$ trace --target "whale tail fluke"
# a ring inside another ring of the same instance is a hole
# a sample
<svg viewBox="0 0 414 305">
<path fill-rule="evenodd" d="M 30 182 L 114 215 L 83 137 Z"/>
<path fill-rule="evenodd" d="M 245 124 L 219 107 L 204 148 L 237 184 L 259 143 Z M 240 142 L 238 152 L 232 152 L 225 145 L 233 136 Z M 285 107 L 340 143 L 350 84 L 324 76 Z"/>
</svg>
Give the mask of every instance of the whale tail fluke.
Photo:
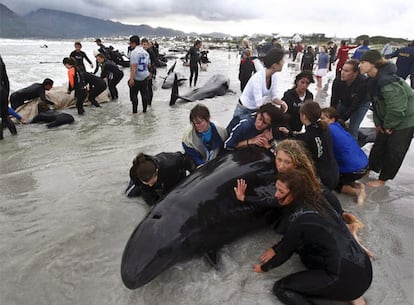
<svg viewBox="0 0 414 305">
<path fill-rule="evenodd" d="M 171 95 L 169 106 L 175 105 L 175 103 L 178 98 L 178 79 L 177 74 L 175 74 L 174 79 Z"/>
</svg>

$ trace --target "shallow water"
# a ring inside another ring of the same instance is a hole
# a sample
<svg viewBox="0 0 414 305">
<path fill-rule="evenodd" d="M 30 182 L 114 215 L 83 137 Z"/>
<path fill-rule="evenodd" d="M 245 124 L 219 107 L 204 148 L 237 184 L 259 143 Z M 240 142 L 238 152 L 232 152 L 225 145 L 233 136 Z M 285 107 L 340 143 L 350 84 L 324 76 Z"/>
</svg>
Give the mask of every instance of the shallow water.
<svg viewBox="0 0 414 305">
<path fill-rule="evenodd" d="M 100 109 L 86 107 L 86 116 L 79 117 L 73 109 L 64 111 L 74 115 L 76 123 L 49 131 L 44 125 L 18 125 L 18 136 L 13 137 L 6 131 L 4 140 L 0 142 L 0 304 L 10 305 L 37 304 L 225 304 L 280 304 L 269 292 L 275 280 L 301 268 L 297 256 L 267 274 L 255 274 L 251 269 L 264 249 L 273 244 L 279 237 L 269 230 L 253 233 L 223 248 L 220 253 L 223 263 L 223 271 L 212 270 L 201 257 L 176 265 L 142 288 L 132 291 L 125 288 L 120 280 L 120 264 L 122 252 L 128 238 L 139 221 L 146 215 L 148 208 L 142 200 L 125 198 L 123 192 L 128 181 L 128 173 L 134 157 L 140 151 L 153 154 L 163 151 L 181 151 L 181 134 L 188 124 L 189 111 L 196 103 L 178 103 L 173 107 L 168 106 L 170 91 L 161 89 L 161 76 L 165 76 L 167 69 L 158 69 L 158 88 L 154 93 L 153 105 L 146 114 L 132 115 L 126 82 L 129 72 L 124 70 L 126 75 L 119 86 L 120 96 L 118 101 L 106 104 Z M 414 186 L 412 173 L 414 169 L 414 154 L 412 145 L 400 173 L 382 189 L 368 191 L 368 197 L 364 207 L 357 207 L 351 198 L 340 195 L 344 208 L 357 214 L 367 226 L 361 233 L 362 240 L 375 254 L 373 284 L 366 294 L 368 304 L 414 304 L 412 290 L 414 269 L 413 212 Z M 73 50 L 73 41 L 4 40 L 0 41 L 0 52 L 6 64 L 13 91 L 49 77 L 55 80 L 55 86 L 66 85 L 66 70 L 60 61 Z M 207 72 L 200 72 L 199 85 L 203 84 L 214 72 L 227 75 L 236 94 L 202 101 L 210 109 L 213 121 L 224 126 L 230 119 L 239 95 L 238 68 L 238 55 L 233 52 L 214 50 L 208 54 L 211 61 Z M 279 95 L 292 86 L 294 76 L 298 73 L 297 67 L 286 64 L 279 76 Z M 313 84 L 310 89 L 322 105 L 329 104 L 330 84 L 325 80 L 324 89 L 318 92 Z M 97 47 L 91 42 L 83 42 L 83 49 L 92 58 L 92 51 Z M 188 69 L 177 63 L 177 69 L 188 76 Z M 116 41 L 113 46 L 125 51 L 127 46 Z M 372 126 L 368 115 L 363 125 Z M 185 92 L 190 89 L 185 84 L 179 92 Z M 50 48 L 39 48 L 46 43 Z"/>
</svg>

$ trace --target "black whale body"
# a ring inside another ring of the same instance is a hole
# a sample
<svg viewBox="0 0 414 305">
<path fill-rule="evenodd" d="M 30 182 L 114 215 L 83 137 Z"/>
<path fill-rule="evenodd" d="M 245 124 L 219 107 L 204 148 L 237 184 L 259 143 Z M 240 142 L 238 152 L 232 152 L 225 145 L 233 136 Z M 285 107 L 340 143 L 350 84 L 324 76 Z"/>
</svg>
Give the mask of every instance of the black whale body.
<svg viewBox="0 0 414 305">
<path fill-rule="evenodd" d="M 269 209 L 258 205 L 242 204 L 236 200 L 233 190 L 237 178 L 245 178 L 248 182 L 247 195 L 269 195 L 269 185 L 274 184 L 275 174 L 274 157 L 269 151 L 256 147 L 249 147 L 244 149 L 234 151 L 219 157 L 209 162 L 187 178 L 150 210 L 146 216 L 133 232 L 124 250 L 121 266 L 121 275 L 125 286 L 131 289 L 135 289 L 144 285 L 161 273 L 176 263 L 201 255 L 209 250 L 216 250 L 224 245 L 249 232 L 265 226 L 266 222 L 265 217 Z"/>
<path fill-rule="evenodd" d="M 222 96 L 229 92 L 234 93 L 233 91 L 229 89 L 229 84 L 230 82 L 229 78 L 221 74 L 216 74 L 209 78 L 204 85 L 196 89 L 195 89 L 184 95 L 179 95 L 178 91 L 179 81 L 177 75 L 176 75 L 173 83 L 171 97 L 169 105 L 171 106 L 175 104 L 177 100 L 182 100 L 186 102 L 192 102 L 197 100 L 201 100 L 215 97 L 216 96 Z"/>
</svg>

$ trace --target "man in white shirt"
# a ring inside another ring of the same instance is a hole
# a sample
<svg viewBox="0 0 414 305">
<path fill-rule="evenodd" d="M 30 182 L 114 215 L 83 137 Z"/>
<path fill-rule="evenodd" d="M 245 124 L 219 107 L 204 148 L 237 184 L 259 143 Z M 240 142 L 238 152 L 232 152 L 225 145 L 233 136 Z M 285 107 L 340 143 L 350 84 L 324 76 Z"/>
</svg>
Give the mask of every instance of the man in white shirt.
<svg viewBox="0 0 414 305">
<path fill-rule="evenodd" d="M 137 113 L 138 107 L 138 92 L 140 92 L 142 100 L 144 114 L 147 110 L 148 100 L 148 86 L 149 68 L 151 64 L 150 59 L 148 52 L 144 50 L 142 46 L 140 46 L 140 39 L 137 35 L 130 36 L 130 45 L 132 50 L 130 56 L 130 77 L 128 81 L 128 84 L 130 88 L 130 99 L 132 103 L 133 113 Z"/>
</svg>

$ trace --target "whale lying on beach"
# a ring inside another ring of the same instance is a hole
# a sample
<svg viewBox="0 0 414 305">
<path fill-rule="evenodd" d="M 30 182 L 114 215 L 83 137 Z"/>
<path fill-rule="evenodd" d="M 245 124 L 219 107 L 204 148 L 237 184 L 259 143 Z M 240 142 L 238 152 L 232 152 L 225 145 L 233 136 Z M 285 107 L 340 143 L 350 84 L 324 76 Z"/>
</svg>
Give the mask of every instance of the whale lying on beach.
<svg viewBox="0 0 414 305">
<path fill-rule="evenodd" d="M 234 93 L 229 88 L 230 79 L 221 74 L 215 74 L 209 79 L 207 81 L 202 87 L 195 89 L 188 93 L 184 95 L 179 95 L 178 90 L 178 77 L 175 76 L 169 105 L 171 106 L 175 104 L 178 99 L 188 102 L 210 98 L 217 96 L 222 96 L 230 92 Z"/>
<path fill-rule="evenodd" d="M 180 87 L 187 79 L 184 75 L 178 72 L 174 72 L 174 70 L 176 66 L 176 60 L 172 67 L 168 70 L 167 75 L 164 79 L 162 85 L 161 84 L 162 89 L 169 89 L 173 87 L 175 76 L 177 76 L 178 84 Z"/>
<path fill-rule="evenodd" d="M 135 289 L 144 285 L 173 265 L 178 262 L 202 255 L 208 251 L 215 250 L 245 234 L 266 225 L 266 216 L 271 208 L 237 201 L 233 189 L 238 178 L 245 178 L 248 183 L 247 195 L 269 196 L 269 185 L 274 184 L 275 176 L 274 156 L 267 150 L 256 147 L 250 147 L 225 154 L 209 162 L 185 179 L 172 191 L 152 208 L 133 232 L 127 243 L 123 253 L 121 265 L 121 275 L 123 283 L 130 289 Z"/>
</svg>

